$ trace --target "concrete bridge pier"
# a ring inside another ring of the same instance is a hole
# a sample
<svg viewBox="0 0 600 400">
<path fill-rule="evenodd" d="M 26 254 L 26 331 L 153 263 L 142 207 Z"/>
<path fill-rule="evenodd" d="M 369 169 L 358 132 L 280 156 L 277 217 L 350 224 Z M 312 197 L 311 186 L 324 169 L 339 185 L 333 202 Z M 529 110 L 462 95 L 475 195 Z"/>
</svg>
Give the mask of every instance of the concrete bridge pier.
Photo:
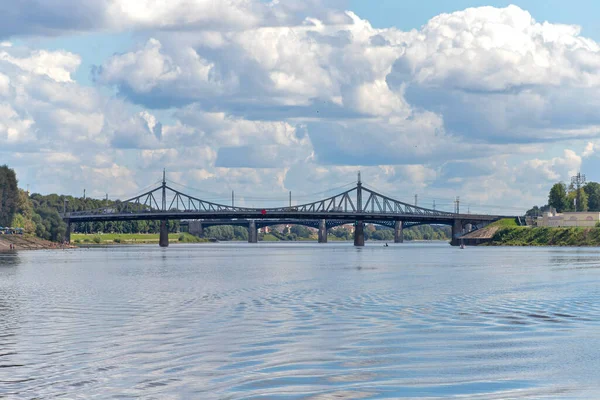
<svg viewBox="0 0 600 400">
<path fill-rule="evenodd" d="M 328 240 L 327 235 L 327 231 L 326 220 L 323 219 L 319 221 L 318 238 L 318 243 L 327 243 Z"/>
<path fill-rule="evenodd" d="M 361 247 L 365 246 L 364 227 L 364 222 L 359 220 L 356 224 L 354 234 L 354 246 Z"/>
<path fill-rule="evenodd" d="M 203 225 L 201 221 L 190 221 L 188 227 L 189 225 L 189 233 L 196 236 L 200 237 L 203 236 Z"/>
<path fill-rule="evenodd" d="M 168 221 L 162 219 L 160 227 L 159 244 L 160 247 L 165 247 L 165 248 L 169 246 L 169 239 L 168 234 L 169 232 Z"/>
<path fill-rule="evenodd" d="M 403 221 L 395 221 L 394 234 L 394 243 L 403 243 L 404 241 L 403 226 Z"/>
<path fill-rule="evenodd" d="M 65 237 L 64 241 L 68 244 L 72 243 L 71 242 L 71 225 L 70 220 L 67 220 L 66 223 L 66 228 Z"/>
<path fill-rule="evenodd" d="M 453 246 L 458 246 L 460 245 L 460 241 L 459 239 L 463 234 L 464 227 L 463 226 L 464 222 L 462 220 L 456 219 L 453 221 L 452 230 L 452 239 L 450 243 Z"/>
<path fill-rule="evenodd" d="M 249 220 L 248 233 L 248 242 L 251 243 L 258 243 L 258 233 L 255 220 L 251 220 L 250 222 Z"/>
</svg>

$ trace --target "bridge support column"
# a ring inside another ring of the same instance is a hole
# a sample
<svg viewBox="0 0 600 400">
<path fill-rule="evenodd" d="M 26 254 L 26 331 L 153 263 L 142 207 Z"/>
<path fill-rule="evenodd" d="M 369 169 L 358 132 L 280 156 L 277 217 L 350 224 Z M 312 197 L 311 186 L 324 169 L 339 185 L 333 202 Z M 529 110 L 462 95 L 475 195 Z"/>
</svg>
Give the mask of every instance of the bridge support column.
<svg viewBox="0 0 600 400">
<path fill-rule="evenodd" d="M 196 236 L 200 237 L 203 236 L 203 226 L 202 222 L 198 221 L 192 221 L 190 222 L 189 223 L 189 233 Z"/>
<path fill-rule="evenodd" d="M 162 247 L 167 247 L 169 246 L 168 227 L 168 223 L 166 220 L 162 220 L 164 221 L 161 221 L 160 229 L 159 242 L 159 246 Z"/>
<path fill-rule="evenodd" d="M 462 236 L 463 232 L 463 221 L 458 219 L 453 220 L 452 231 L 452 239 L 450 243 L 453 246 L 459 246 L 460 244 L 460 239 L 458 239 Z"/>
<path fill-rule="evenodd" d="M 403 226 L 403 221 L 395 221 L 394 234 L 394 243 L 403 243 L 404 241 Z"/>
<path fill-rule="evenodd" d="M 64 241 L 68 244 L 72 243 L 71 242 L 71 225 L 70 220 L 67 220 L 66 223 L 66 228 L 65 237 Z"/>
<path fill-rule="evenodd" d="M 319 221 L 318 238 L 318 243 L 327 243 L 328 240 L 327 235 L 327 231 L 326 220 L 323 219 Z"/>
<path fill-rule="evenodd" d="M 255 220 L 251 220 L 250 222 L 249 220 L 248 235 L 248 242 L 251 243 L 257 243 L 258 241 L 258 232 L 256 226 L 256 222 Z"/>
<path fill-rule="evenodd" d="M 364 222 L 359 220 L 356 224 L 354 234 L 354 246 L 361 247 L 365 246 L 364 229 Z"/>
</svg>

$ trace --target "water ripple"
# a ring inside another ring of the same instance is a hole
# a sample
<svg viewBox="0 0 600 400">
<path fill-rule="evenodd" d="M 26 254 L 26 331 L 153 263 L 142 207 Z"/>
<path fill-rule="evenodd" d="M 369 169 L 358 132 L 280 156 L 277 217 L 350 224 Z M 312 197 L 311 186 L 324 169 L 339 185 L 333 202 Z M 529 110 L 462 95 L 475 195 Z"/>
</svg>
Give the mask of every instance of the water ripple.
<svg viewBox="0 0 600 400">
<path fill-rule="evenodd" d="M 494 248 L 467 262 L 449 247 L 401 247 L 403 263 L 391 252 L 368 247 L 358 253 L 351 247 L 229 247 L 225 254 L 221 246 L 174 247 L 165 253 L 151 247 L 142 247 L 20 254 L 18 263 L 13 259 L 0 272 L 0 394 L 8 398 L 95 397 L 242 399 L 250 398 L 307 399 L 450 397 L 488 398 L 593 397 L 599 364 L 597 329 L 600 318 L 599 271 L 558 264 L 552 252 L 513 250 L 507 255 Z M 596 254 L 581 255 L 578 266 Z"/>
</svg>

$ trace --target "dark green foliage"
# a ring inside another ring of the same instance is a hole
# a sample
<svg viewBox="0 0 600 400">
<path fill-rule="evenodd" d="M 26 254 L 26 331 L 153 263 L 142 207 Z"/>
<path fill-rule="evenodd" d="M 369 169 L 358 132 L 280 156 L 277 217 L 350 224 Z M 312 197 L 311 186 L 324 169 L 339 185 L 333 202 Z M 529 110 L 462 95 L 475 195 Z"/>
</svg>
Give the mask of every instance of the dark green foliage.
<svg viewBox="0 0 600 400">
<path fill-rule="evenodd" d="M 298 225 L 293 225 L 290 229 L 290 233 L 300 238 L 307 238 L 311 237 L 312 233 L 310 229 L 304 226 Z"/>
<path fill-rule="evenodd" d="M 0 226 L 5 227 L 10 227 L 17 211 L 19 196 L 16 175 L 14 170 L 10 169 L 5 165 L 0 167 Z"/>
<path fill-rule="evenodd" d="M 421 225 L 410 228 L 404 230 L 404 238 L 406 241 L 419 240 L 449 240 L 451 236 L 451 227 L 443 225 Z"/>
<path fill-rule="evenodd" d="M 567 196 L 567 188 L 564 183 L 560 182 L 561 183 L 557 183 L 551 188 L 548 199 L 548 205 L 555 208 L 558 212 L 562 212 L 569 209 L 569 206 Z"/>
<path fill-rule="evenodd" d="M 431 225 L 422 225 L 404 229 L 404 238 L 406 241 L 421 240 L 448 240 L 451 235 L 451 229 L 449 226 Z M 365 230 L 365 239 L 369 240 L 394 241 L 394 230 L 388 227 L 376 226 L 372 228 L 368 224 Z M 331 231 L 335 236 L 343 240 L 353 240 L 354 237 L 351 231 L 342 227 L 339 227 Z"/>
<path fill-rule="evenodd" d="M 585 185 L 583 189 L 587 195 L 588 199 L 588 211 L 600 211 L 600 184 L 595 182 L 590 182 Z"/>
<path fill-rule="evenodd" d="M 36 213 L 34 221 L 36 224 L 36 235 L 41 238 L 53 241 L 63 241 L 66 233 L 66 225 L 62 220 L 58 212 L 54 209 L 46 207 L 35 209 Z"/>
<path fill-rule="evenodd" d="M 248 241 L 248 233 L 247 228 L 243 227 L 235 226 L 212 226 L 214 227 L 205 228 L 203 237 L 209 239 L 215 239 L 221 241 Z"/>
</svg>

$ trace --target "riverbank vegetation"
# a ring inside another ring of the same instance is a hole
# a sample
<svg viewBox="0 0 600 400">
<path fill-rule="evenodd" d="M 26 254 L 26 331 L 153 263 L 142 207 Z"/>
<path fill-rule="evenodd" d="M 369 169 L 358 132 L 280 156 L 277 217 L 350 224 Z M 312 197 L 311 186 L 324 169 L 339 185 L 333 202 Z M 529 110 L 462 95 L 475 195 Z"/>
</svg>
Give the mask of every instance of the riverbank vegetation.
<svg viewBox="0 0 600 400">
<path fill-rule="evenodd" d="M 540 206 L 535 206 L 526 212 L 526 216 L 536 217 L 553 208 L 558 212 L 570 212 L 577 211 L 581 212 L 590 211 L 596 211 L 600 212 L 600 183 L 594 182 L 589 182 L 585 184 L 578 189 L 572 184 L 568 186 L 563 182 L 558 182 L 551 187 L 548 196 L 548 204 Z"/>
<path fill-rule="evenodd" d="M 113 233 L 111 234 L 71 234 L 71 242 L 77 245 L 112 244 L 142 244 L 159 243 L 159 234 L 123 234 Z M 169 242 L 188 243 L 193 243 L 208 242 L 208 240 L 197 237 L 188 233 L 171 233 L 169 236 Z"/>
<path fill-rule="evenodd" d="M 495 246 L 600 246 L 600 228 L 595 228 L 571 227 L 566 228 L 532 227 L 504 227 L 497 231 L 488 245 Z"/>
</svg>

